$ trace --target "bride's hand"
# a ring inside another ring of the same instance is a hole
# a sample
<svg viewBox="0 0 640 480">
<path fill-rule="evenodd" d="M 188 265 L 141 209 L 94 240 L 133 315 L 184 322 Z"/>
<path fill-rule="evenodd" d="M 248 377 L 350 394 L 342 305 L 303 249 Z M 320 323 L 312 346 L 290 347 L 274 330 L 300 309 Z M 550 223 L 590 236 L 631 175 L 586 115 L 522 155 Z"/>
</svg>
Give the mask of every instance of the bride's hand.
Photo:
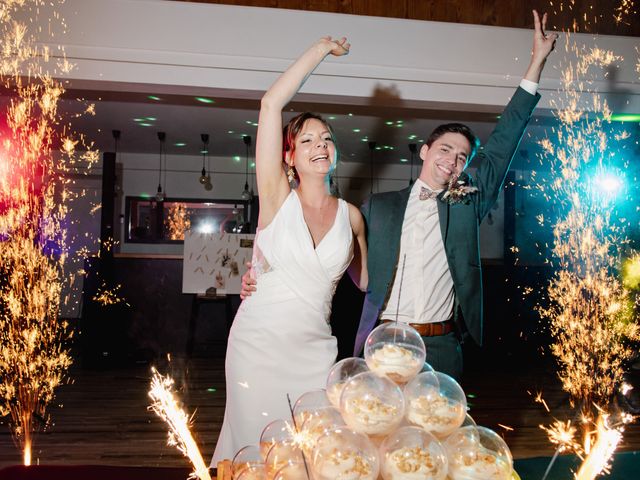
<svg viewBox="0 0 640 480">
<path fill-rule="evenodd" d="M 243 300 L 252 295 L 252 293 L 256 291 L 256 280 L 252 277 L 251 263 L 247 261 L 246 265 L 248 268 L 247 272 L 242 276 L 242 286 L 241 290 L 240 297 Z"/>
<path fill-rule="evenodd" d="M 320 38 L 320 43 L 325 45 L 329 50 L 329 54 L 336 56 L 343 56 L 349 54 L 350 45 L 347 41 L 346 37 L 342 37 L 339 39 L 334 39 L 330 36 Z"/>
</svg>

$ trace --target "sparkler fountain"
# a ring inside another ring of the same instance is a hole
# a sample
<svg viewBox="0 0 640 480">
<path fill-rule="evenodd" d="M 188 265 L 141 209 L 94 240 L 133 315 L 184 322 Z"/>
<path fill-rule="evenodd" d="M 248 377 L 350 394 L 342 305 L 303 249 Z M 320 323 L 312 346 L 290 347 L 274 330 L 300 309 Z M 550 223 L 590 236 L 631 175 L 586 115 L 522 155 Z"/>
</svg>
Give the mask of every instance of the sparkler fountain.
<svg viewBox="0 0 640 480">
<path fill-rule="evenodd" d="M 189 478 L 198 478 L 202 480 L 211 480 L 209 472 L 190 430 L 190 419 L 180 406 L 173 390 L 174 380 L 167 376 L 163 376 L 153 368 L 152 373 L 152 378 L 149 396 L 153 401 L 149 409 L 153 411 L 165 421 L 170 426 L 168 444 L 176 447 L 186 456 L 190 459 L 194 467 L 194 471 Z"/>
<path fill-rule="evenodd" d="M 60 116 L 56 108 L 64 89 L 52 75 L 62 75 L 71 68 L 62 51 L 53 52 L 49 47 L 36 45 L 32 35 L 44 2 L 40 0 L 3 0 L 0 4 L 0 82 L 11 98 L 5 111 L 0 113 L 0 416 L 10 415 L 10 425 L 23 453 L 24 464 L 30 465 L 33 434 L 47 423 L 46 407 L 53 400 L 55 388 L 65 381 L 66 371 L 72 362 L 66 342 L 72 337 L 67 323 L 58 319 L 61 291 L 68 253 L 65 220 L 71 195 L 68 189 L 69 181 L 65 174 L 76 164 L 75 149 L 78 142 L 66 134 L 67 126 L 60 131 Z M 91 162 L 97 158 L 97 153 L 89 151 L 80 158 Z M 54 144 L 61 144 L 59 156 L 53 154 Z M 47 69 L 55 62 L 51 74 Z"/>
<path fill-rule="evenodd" d="M 572 451 L 585 460 L 575 477 L 581 480 L 592 479 L 606 469 L 609 460 L 622 436 L 623 426 L 632 419 L 617 406 L 616 397 L 622 386 L 625 363 L 633 353 L 628 341 L 640 339 L 640 334 L 635 316 L 633 295 L 618 278 L 622 256 L 629 243 L 626 238 L 625 221 L 616 209 L 615 195 L 605 194 L 591 178 L 615 168 L 615 152 L 623 151 L 630 136 L 627 132 L 612 134 L 611 120 L 612 114 L 606 100 L 593 90 L 595 74 L 599 69 L 610 68 L 623 59 L 612 52 L 578 45 L 571 34 L 566 33 L 564 48 L 576 60 L 566 62 L 561 69 L 561 92 L 553 102 L 554 112 L 559 124 L 553 131 L 555 138 L 541 141 L 543 161 L 551 165 L 554 178 L 550 183 L 538 182 L 537 187 L 559 214 L 553 229 L 554 242 L 552 263 L 557 270 L 547 289 L 549 304 L 539 308 L 542 317 L 548 321 L 553 339 L 551 350 L 559 365 L 558 375 L 580 422 L 573 422 L 582 429 L 581 440 L 574 439 L 579 430 L 569 422 L 558 421 L 550 427 L 543 427 L 559 451 Z M 629 2 L 622 2 L 616 12 L 623 18 Z M 580 102 L 587 93 L 591 93 L 592 103 L 586 106 Z M 541 215 L 540 224 L 550 221 Z M 615 193 L 621 193 L 621 187 L 617 184 Z"/>
</svg>

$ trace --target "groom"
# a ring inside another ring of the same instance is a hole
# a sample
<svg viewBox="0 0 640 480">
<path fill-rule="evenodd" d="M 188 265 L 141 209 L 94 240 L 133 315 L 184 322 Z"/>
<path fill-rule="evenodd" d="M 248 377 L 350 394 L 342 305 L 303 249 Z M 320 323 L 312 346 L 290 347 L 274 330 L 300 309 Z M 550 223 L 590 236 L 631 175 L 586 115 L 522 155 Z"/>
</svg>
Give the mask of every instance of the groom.
<svg viewBox="0 0 640 480">
<path fill-rule="evenodd" d="M 478 234 L 479 224 L 495 202 L 504 182 L 510 163 L 538 100 L 537 87 L 546 59 L 553 49 L 557 34 L 544 34 L 546 13 L 540 21 L 537 11 L 533 11 L 535 30 L 531 61 L 523 80 L 503 112 L 495 129 L 484 146 L 478 149 L 478 140 L 467 126 L 460 124 L 448 124 L 437 127 L 420 150 L 423 167 L 414 185 L 403 190 L 372 195 L 361 209 L 367 225 L 369 282 L 353 354 L 360 355 L 367 336 L 378 321 L 396 321 L 409 323 L 421 334 L 426 345 L 427 361 L 437 370 L 459 379 L 462 373 L 461 339 L 468 334 L 479 345 L 482 341 L 482 285 Z M 477 169 L 473 176 L 465 172 L 466 166 Z"/>
</svg>

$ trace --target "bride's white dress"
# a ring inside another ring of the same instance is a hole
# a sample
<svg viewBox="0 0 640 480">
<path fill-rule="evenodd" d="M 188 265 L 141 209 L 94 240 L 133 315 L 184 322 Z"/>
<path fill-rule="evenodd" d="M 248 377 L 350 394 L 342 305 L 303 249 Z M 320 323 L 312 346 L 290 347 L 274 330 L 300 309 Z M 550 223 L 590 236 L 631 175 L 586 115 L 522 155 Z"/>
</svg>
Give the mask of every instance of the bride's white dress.
<svg viewBox="0 0 640 480">
<path fill-rule="evenodd" d="M 273 420 L 290 418 L 287 393 L 293 402 L 304 392 L 325 387 L 327 373 L 335 361 L 337 350 L 336 338 L 331 335 L 329 320 L 332 298 L 337 283 L 353 257 L 353 239 L 347 203 L 341 199 L 333 226 L 316 247 L 303 216 L 302 206 L 296 192 L 292 190 L 270 224 L 256 234 L 253 255 L 253 266 L 257 281 L 257 291 L 241 303 L 229 335 L 225 364 L 226 380 L 226 406 L 223 425 L 212 461 L 212 467 L 220 460 L 233 457 L 238 450 L 247 445 L 257 445 L 263 428 Z"/>
</svg>

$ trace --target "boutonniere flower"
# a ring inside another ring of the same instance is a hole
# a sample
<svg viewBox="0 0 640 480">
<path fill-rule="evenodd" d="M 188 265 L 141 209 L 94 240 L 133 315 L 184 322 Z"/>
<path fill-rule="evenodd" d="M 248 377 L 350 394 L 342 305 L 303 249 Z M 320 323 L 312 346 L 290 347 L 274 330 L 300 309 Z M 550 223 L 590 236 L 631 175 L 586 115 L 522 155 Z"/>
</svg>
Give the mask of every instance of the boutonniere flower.
<svg viewBox="0 0 640 480">
<path fill-rule="evenodd" d="M 478 191 L 477 187 L 470 185 L 470 176 L 463 172 L 458 176 L 452 176 L 450 180 L 447 188 L 443 193 L 441 200 L 449 204 L 466 203 L 470 201 L 469 195 L 470 195 Z"/>
</svg>

